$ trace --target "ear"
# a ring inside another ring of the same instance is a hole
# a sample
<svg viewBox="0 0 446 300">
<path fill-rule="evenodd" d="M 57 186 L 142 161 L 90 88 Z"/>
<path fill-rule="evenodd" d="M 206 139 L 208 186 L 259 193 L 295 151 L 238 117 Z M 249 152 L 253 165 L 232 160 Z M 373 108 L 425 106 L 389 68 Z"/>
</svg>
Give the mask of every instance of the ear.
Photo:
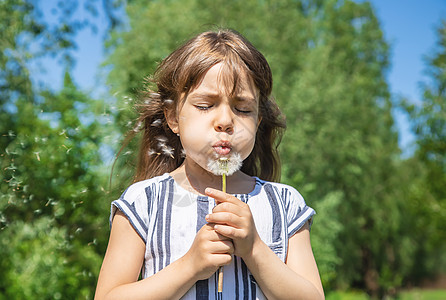
<svg viewBox="0 0 446 300">
<path fill-rule="evenodd" d="M 173 132 L 177 134 L 179 131 L 178 121 L 177 116 L 176 109 L 172 109 L 164 109 L 164 114 L 169 127 L 172 131 Z"/>
<path fill-rule="evenodd" d="M 257 125 L 256 130 L 258 130 L 260 123 L 261 125 L 262 118 L 259 114 Z"/>
</svg>

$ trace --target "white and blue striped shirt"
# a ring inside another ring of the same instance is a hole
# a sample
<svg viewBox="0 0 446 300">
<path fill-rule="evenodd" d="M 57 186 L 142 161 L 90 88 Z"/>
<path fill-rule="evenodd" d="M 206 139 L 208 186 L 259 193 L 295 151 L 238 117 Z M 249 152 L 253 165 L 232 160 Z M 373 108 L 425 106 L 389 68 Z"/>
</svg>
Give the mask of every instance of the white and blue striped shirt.
<svg viewBox="0 0 446 300">
<path fill-rule="evenodd" d="M 197 232 L 206 223 L 205 216 L 210 213 L 215 205 L 215 200 L 206 196 L 201 196 L 186 190 L 176 183 L 168 173 L 161 176 L 135 183 L 128 188 L 117 201 L 112 202 L 110 223 L 118 208 L 125 214 L 136 231 L 146 244 L 145 258 L 142 273 L 143 278 L 149 277 L 184 255 L 190 248 Z M 313 209 L 307 206 L 301 195 L 293 188 L 287 185 L 264 181 L 255 177 L 256 182 L 254 190 L 248 194 L 235 194 L 237 198 L 248 204 L 252 213 L 258 234 L 282 261 L 285 261 L 289 238 L 301 228 L 316 213 Z M 224 267 L 223 299 L 265 299 L 265 297 L 241 258 L 235 256 L 231 264 Z M 181 299 L 217 299 L 217 276 L 213 275 L 210 279 L 198 281 Z"/>
</svg>

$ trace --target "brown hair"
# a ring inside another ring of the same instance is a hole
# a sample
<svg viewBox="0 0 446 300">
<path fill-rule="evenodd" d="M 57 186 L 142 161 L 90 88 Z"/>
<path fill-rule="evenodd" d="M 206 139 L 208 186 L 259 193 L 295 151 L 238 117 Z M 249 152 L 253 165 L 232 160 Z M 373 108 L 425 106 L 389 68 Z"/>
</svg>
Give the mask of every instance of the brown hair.
<svg viewBox="0 0 446 300">
<path fill-rule="evenodd" d="M 285 121 L 277 105 L 271 96 L 272 84 L 272 76 L 270 68 L 264 56 L 246 39 L 240 34 L 232 30 L 205 31 L 188 41 L 162 61 L 148 83 L 156 85 L 156 89 L 147 88 L 143 95 L 143 103 L 138 106 L 139 112 L 137 123 L 142 125 L 143 134 L 140 145 L 137 169 L 134 178 L 135 182 L 170 172 L 179 167 L 183 163 L 182 148 L 179 137 L 169 129 L 164 112 L 177 108 L 186 97 L 190 91 L 197 87 L 208 70 L 217 63 L 221 63 L 230 75 L 233 85 L 231 93 L 236 91 L 241 79 L 239 74 L 245 74 L 252 79 L 259 92 L 259 114 L 262 119 L 257 131 L 255 144 L 252 153 L 244 160 L 241 170 L 250 176 L 257 176 L 265 180 L 276 181 L 280 180 L 280 162 L 277 148 L 280 142 L 285 125 Z"/>
</svg>

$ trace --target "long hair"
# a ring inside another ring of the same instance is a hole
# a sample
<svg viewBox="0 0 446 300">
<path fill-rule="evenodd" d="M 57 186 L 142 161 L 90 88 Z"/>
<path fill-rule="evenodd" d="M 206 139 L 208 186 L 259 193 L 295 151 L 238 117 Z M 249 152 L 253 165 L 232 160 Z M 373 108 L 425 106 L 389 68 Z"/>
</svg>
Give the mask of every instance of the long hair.
<svg viewBox="0 0 446 300">
<path fill-rule="evenodd" d="M 232 30 L 220 30 L 201 33 L 188 41 L 172 53 L 161 62 L 152 77 L 148 79 L 147 89 L 142 94 L 142 102 L 138 107 L 139 116 L 136 124 L 141 124 L 143 133 L 141 140 L 136 171 L 134 181 L 139 181 L 170 172 L 179 167 L 184 160 L 182 147 L 179 137 L 170 130 L 165 117 L 165 111 L 176 110 L 181 103 L 194 88 L 198 86 L 206 73 L 212 66 L 221 63 L 232 81 L 232 94 L 238 89 L 241 79 L 240 74 L 245 74 L 252 79 L 259 92 L 259 115 L 261 122 L 258 128 L 254 147 L 250 155 L 244 160 L 241 170 L 248 175 L 255 176 L 271 181 L 278 181 L 280 177 L 280 162 L 277 148 L 280 142 L 285 126 L 285 120 L 278 107 L 271 95 L 272 85 L 272 74 L 269 66 L 264 56 L 246 39 L 240 34 Z"/>
</svg>

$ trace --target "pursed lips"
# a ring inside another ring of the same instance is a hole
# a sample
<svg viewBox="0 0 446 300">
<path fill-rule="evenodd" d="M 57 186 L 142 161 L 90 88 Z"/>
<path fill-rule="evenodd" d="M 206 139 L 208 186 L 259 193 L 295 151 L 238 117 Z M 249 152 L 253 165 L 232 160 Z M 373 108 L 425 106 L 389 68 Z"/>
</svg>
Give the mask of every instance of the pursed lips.
<svg viewBox="0 0 446 300">
<path fill-rule="evenodd" d="M 219 141 L 213 145 L 213 147 L 216 153 L 220 155 L 227 155 L 231 152 L 232 148 L 232 146 L 230 142 L 226 141 Z"/>
</svg>

